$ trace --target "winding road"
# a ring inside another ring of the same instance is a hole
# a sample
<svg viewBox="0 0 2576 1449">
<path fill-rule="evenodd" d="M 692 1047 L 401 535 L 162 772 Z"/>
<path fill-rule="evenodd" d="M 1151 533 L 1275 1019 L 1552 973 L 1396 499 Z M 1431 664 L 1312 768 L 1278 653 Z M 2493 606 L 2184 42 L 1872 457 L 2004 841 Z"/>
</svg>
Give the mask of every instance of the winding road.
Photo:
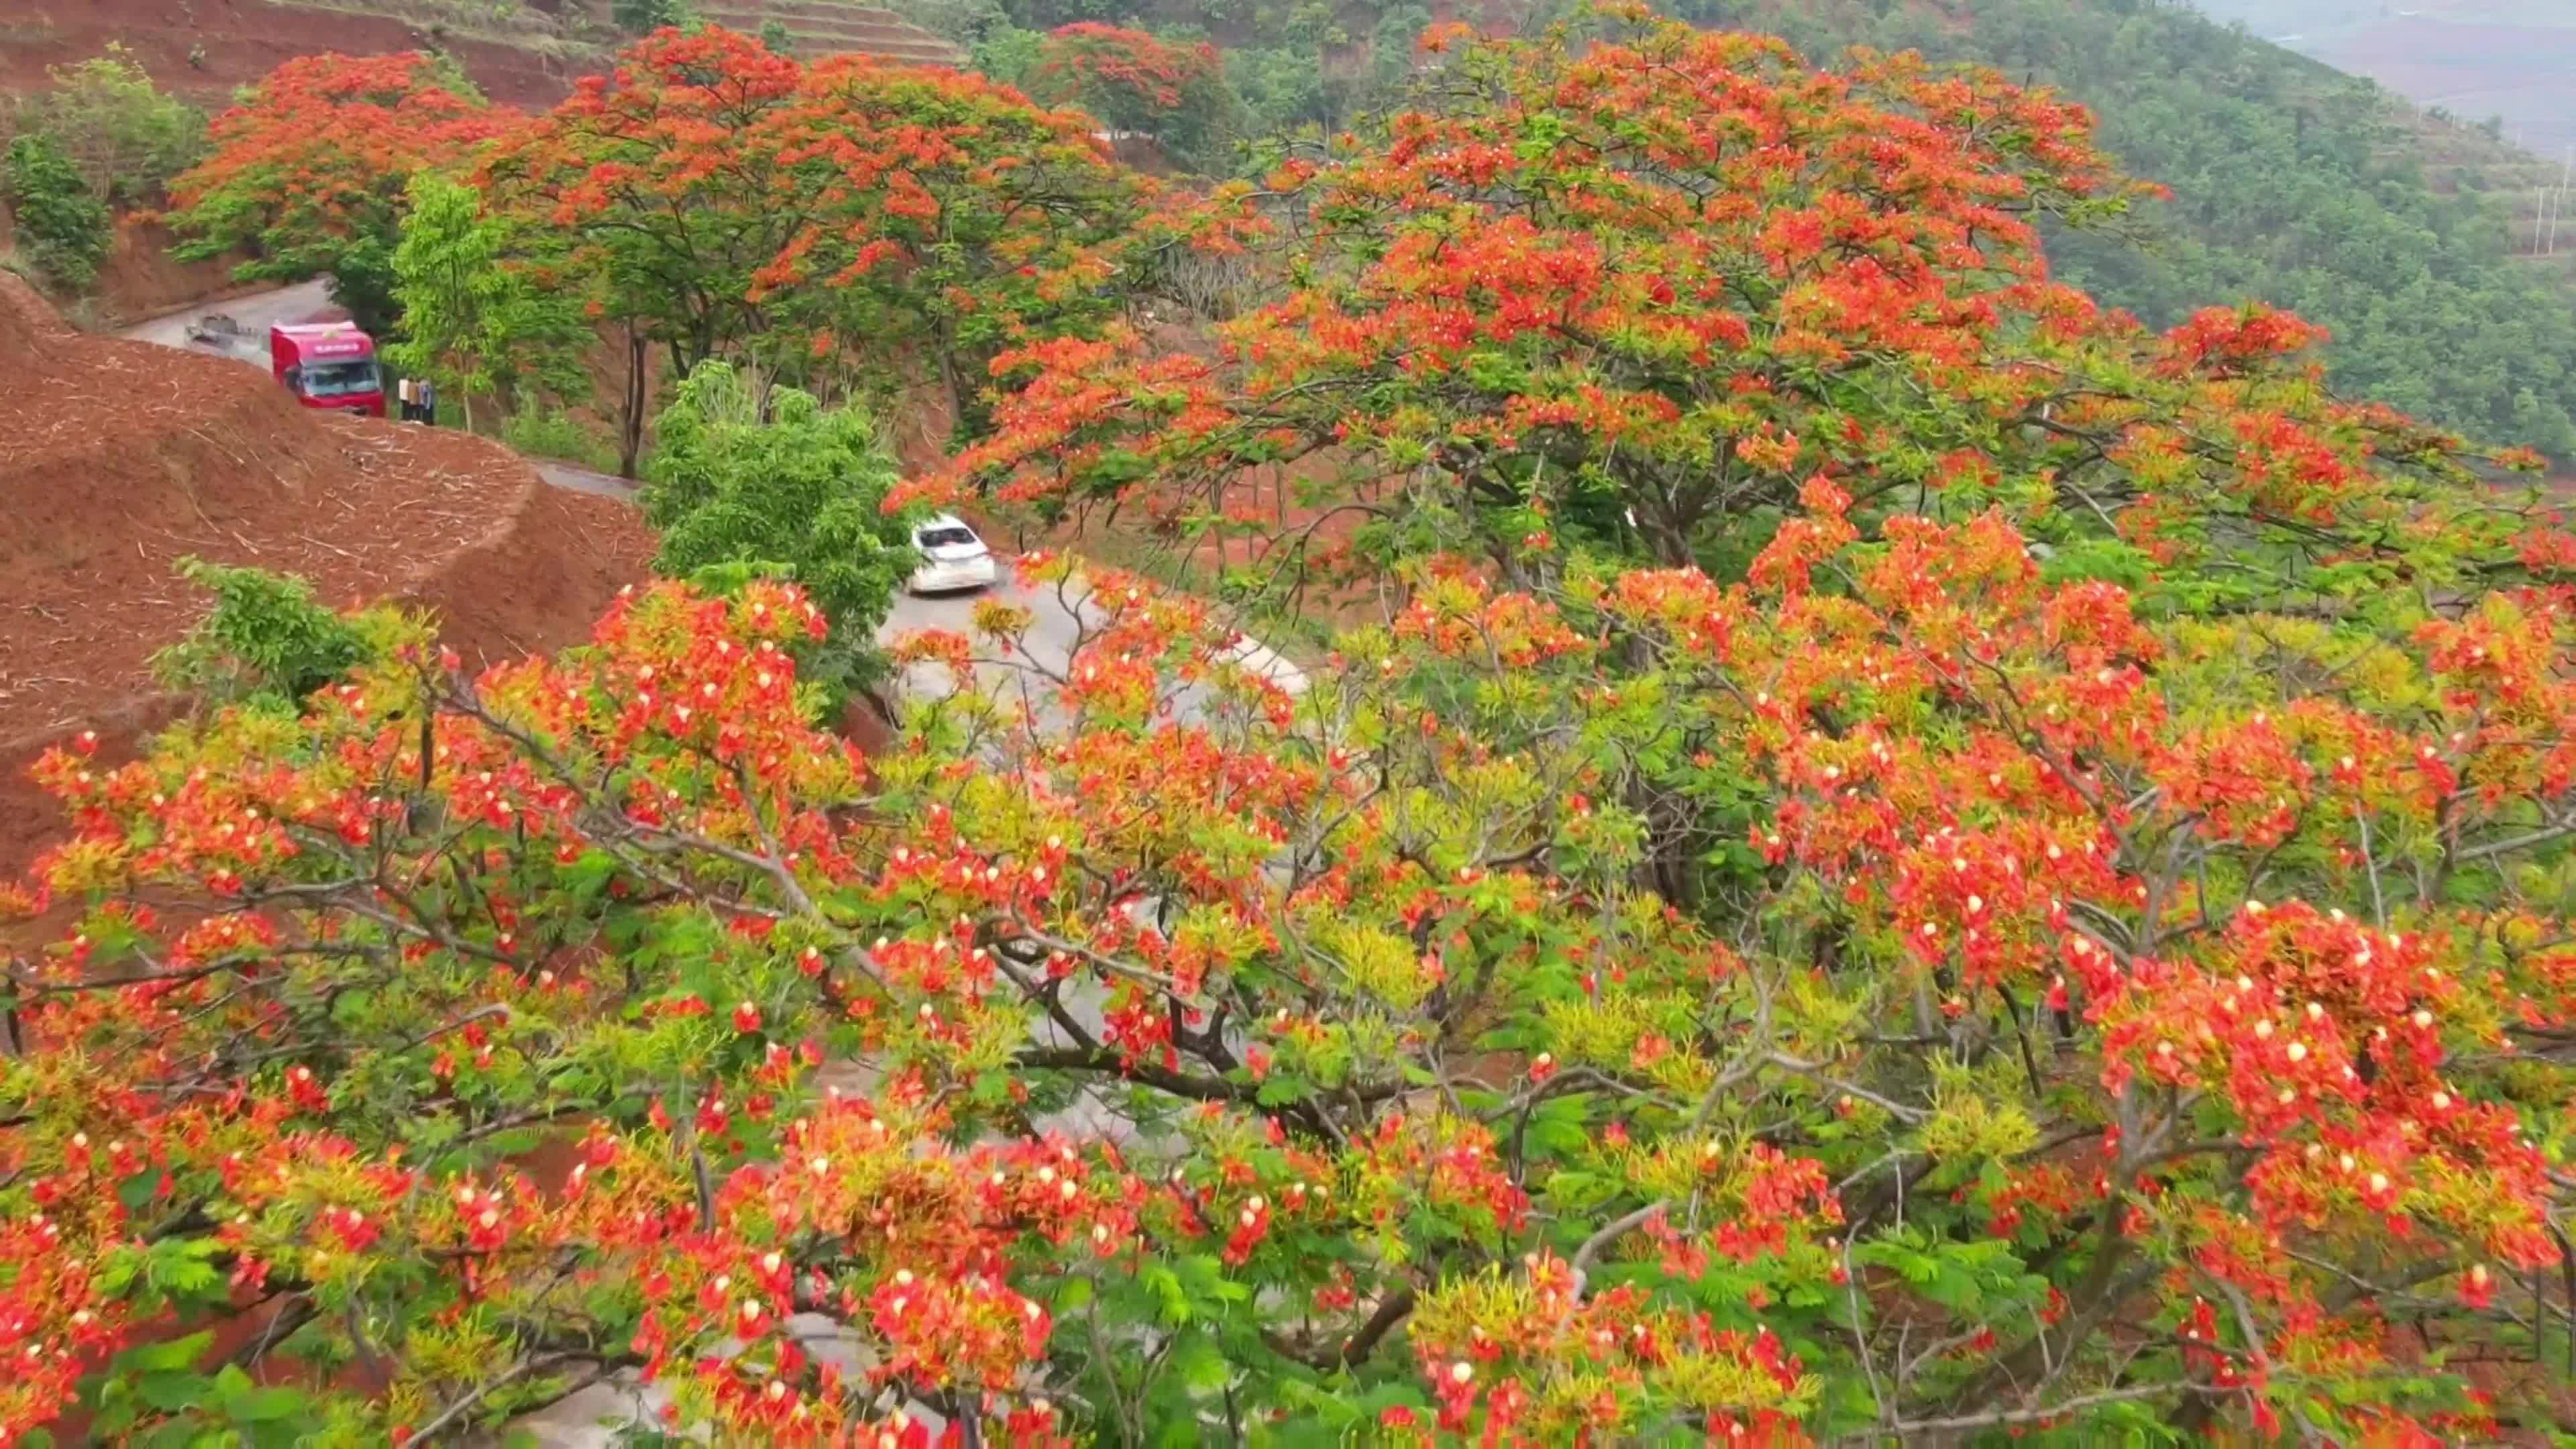
<svg viewBox="0 0 2576 1449">
<path fill-rule="evenodd" d="M 338 318 L 323 281 L 317 281 L 202 305 L 125 328 L 119 336 L 205 355 L 226 356 L 266 371 L 265 336 L 271 325 Z M 930 597 L 900 596 L 880 632 L 881 639 L 930 628 L 969 632 L 978 598 L 991 598 L 1027 608 L 1033 620 L 1024 641 L 1031 663 L 1061 674 L 1089 627 L 1098 628 L 1099 614 L 1083 605 L 1081 587 L 1027 586 L 1008 581 L 979 595 Z M 554 462 L 531 459 L 531 464 L 546 482 L 558 488 L 631 501 L 633 486 L 618 478 Z M 214 348 L 189 340 L 188 324 L 207 313 L 229 316 L 238 324 L 246 342 L 234 349 Z M 1247 640 L 1245 661 L 1292 689 L 1302 688 L 1304 680 L 1295 667 L 1260 645 Z M 906 693 L 938 697 L 955 687 L 942 669 L 917 669 L 907 676 Z"/>
</svg>

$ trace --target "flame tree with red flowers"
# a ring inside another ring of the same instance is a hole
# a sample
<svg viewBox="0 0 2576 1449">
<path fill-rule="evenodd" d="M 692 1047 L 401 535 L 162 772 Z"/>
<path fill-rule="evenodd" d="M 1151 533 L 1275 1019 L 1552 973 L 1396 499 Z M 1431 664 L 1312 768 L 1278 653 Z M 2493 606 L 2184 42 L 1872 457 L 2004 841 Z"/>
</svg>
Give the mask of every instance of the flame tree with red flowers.
<svg viewBox="0 0 2576 1449">
<path fill-rule="evenodd" d="M 2017 510 L 2037 540 L 2143 583 L 2156 568 L 2259 542 L 2266 567 L 2190 585 L 2240 598 L 2349 545 L 2374 558 L 2407 548 L 2379 519 L 2433 479 L 2460 480 L 2459 442 L 2330 397 L 2297 354 L 2315 334 L 2279 313 L 2211 314 L 2163 339 L 2048 278 L 2038 227 L 2114 216 L 2138 187 L 2111 173 L 2082 107 L 1986 73 L 1930 70 L 1911 57 L 1863 57 L 1849 73 L 1816 72 L 1771 37 L 1706 33 L 1622 10 L 1588 46 L 1566 29 L 1521 42 L 1426 36 L 1442 64 L 1382 139 L 1295 158 L 1267 183 L 1269 301 L 1216 327 L 1216 349 L 1161 350 L 1137 333 L 1038 340 L 996 364 L 1008 384 L 995 435 L 964 455 L 950 483 L 1010 499 L 1114 500 L 1142 492 L 1162 507 L 1222 520 L 1232 491 L 1273 464 L 1296 464 L 1322 506 L 1367 516 L 1382 554 L 1471 548 L 1516 578 L 1544 579 L 1552 540 L 1577 541 L 1736 570 L 1811 474 L 1837 477 L 1864 507 L 1968 514 L 1993 504 Z"/>
<path fill-rule="evenodd" d="M 926 362 L 947 383 L 960 412 L 977 413 L 986 358 L 1031 336 L 1079 334 L 1116 313 L 1123 260 L 1154 237 L 1138 226 L 1158 203 L 1154 184 L 1112 164 L 1085 116 L 1043 109 L 977 75 L 843 54 L 806 66 L 731 31 L 662 31 L 626 51 L 612 76 L 586 79 L 573 97 L 494 149 L 477 172 L 492 207 L 564 242 L 566 275 L 593 289 L 603 313 L 634 320 L 686 370 L 707 357 L 752 355 L 773 371 L 817 384 L 901 383 Z"/>
<path fill-rule="evenodd" d="M 1019 678 L 918 709 L 902 746 L 865 762 L 816 727 L 795 663 L 821 618 L 783 584 L 709 598 L 666 584 L 621 601 L 587 647 L 461 680 L 414 643 L 283 718 L 239 710 L 178 730 L 123 767 L 62 750 L 41 767 L 74 822 L 28 905 L 78 917 L 9 967 L 14 1054 L 0 1073 L 1 1426 L 19 1433 L 62 1413 L 86 1376 L 114 1432 L 205 1431 L 242 1414 L 397 1443 L 494 1423 L 608 1374 L 658 1385 L 673 1427 L 812 1444 L 974 1423 L 974 1443 L 1138 1442 L 1181 1426 L 1417 1442 L 1929 1437 L 1991 1430 L 2080 1445 L 2172 1423 L 2351 1442 L 2430 1442 L 2545 1422 L 2564 1347 L 2576 995 L 2566 843 L 2576 828 L 2576 594 L 2559 571 L 2379 632 L 2280 614 L 2158 619 L 2114 584 L 2047 580 L 2006 518 L 1856 520 L 1848 493 L 1819 479 L 1743 581 L 1575 566 L 1546 598 L 1435 563 L 1393 625 L 1354 634 L 1301 700 L 1243 672 L 1207 606 L 1095 573 L 1083 644 L 1052 671 L 1021 642 L 1025 610 L 986 605 L 978 638 L 926 636 L 909 657 Z M 1680 812 L 1728 828 L 1691 900 L 1658 885 L 1649 841 Z"/>
<path fill-rule="evenodd" d="M 1113 132 L 1150 136 L 1174 157 L 1207 168 L 1223 161 L 1220 150 L 1229 137 L 1237 103 L 1226 83 L 1222 59 L 1211 44 L 1169 41 L 1145 31 L 1086 20 L 1059 27 L 1043 37 L 1022 84 L 1032 96 L 1048 104 L 1075 107 L 1097 118 Z"/>
<path fill-rule="evenodd" d="M 404 215 L 410 178 L 426 168 L 449 165 L 518 122 L 517 113 L 489 105 L 448 62 L 415 52 L 359 58 L 335 55 L 301 56 L 280 66 L 213 121 L 207 158 L 171 182 L 171 224 L 184 240 L 178 255 L 199 259 L 248 251 L 237 278 L 287 283 L 329 274 L 335 299 L 376 332 L 393 320 L 391 257 Z"/>
</svg>

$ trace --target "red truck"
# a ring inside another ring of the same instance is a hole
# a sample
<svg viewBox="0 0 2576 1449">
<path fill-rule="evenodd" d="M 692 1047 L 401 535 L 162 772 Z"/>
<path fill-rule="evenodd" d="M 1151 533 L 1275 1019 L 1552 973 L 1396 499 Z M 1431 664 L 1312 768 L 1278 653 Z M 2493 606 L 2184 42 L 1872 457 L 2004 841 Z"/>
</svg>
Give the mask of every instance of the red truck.
<svg viewBox="0 0 2576 1449">
<path fill-rule="evenodd" d="M 307 407 L 348 411 L 362 416 L 385 416 L 385 395 L 372 338 L 352 323 L 275 324 L 270 330 L 270 349 L 273 375 Z"/>
</svg>

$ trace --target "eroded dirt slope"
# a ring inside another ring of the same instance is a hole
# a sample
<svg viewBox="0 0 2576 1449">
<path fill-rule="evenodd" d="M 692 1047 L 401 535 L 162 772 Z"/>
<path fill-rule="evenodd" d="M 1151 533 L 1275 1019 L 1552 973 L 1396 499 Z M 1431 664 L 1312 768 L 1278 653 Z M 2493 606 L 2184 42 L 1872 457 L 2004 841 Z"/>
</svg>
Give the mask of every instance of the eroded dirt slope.
<svg viewBox="0 0 2576 1449">
<path fill-rule="evenodd" d="M 389 597 L 435 609 L 448 642 L 476 664 L 559 647 L 583 637 L 619 587 L 644 576 L 654 540 L 628 506 L 547 488 L 515 454 L 466 435 L 301 409 L 256 369 L 147 344 L 77 335 L 15 278 L 0 276 L 0 638 L 0 872 L 24 866 L 52 824 L 52 808 L 25 778 L 25 766 L 47 744 L 82 728 L 98 729 L 114 749 L 167 718 L 173 704 L 153 686 L 147 661 L 193 619 L 204 604 L 173 573 L 189 554 L 305 575 L 335 605 Z"/>
<path fill-rule="evenodd" d="M 497 102 L 524 107 L 546 107 L 569 93 L 573 77 L 598 67 L 596 57 L 556 42 L 517 44 L 466 36 L 384 15 L 261 0 L 7 0 L 0 4 L 0 91 L 27 92 L 46 84 L 45 67 L 98 56 L 110 41 L 121 44 L 158 84 L 213 109 L 227 104 L 235 88 L 255 81 L 294 56 L 330 51 L 363 56 L 416 49 L 445 51 Z"/>
</svg>

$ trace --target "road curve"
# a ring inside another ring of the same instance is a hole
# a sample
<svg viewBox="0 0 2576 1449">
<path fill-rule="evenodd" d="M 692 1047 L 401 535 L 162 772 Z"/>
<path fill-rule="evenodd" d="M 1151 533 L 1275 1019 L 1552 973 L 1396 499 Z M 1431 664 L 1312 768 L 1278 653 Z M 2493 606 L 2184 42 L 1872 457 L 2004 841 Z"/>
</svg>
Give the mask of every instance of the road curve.
<svg viewBox="0 0 2576 1449">
<path fill-rule="evenodd" d="M 977 599 L 990 597 L 1029 609 L 1033 621 L 1023 643 L 1030 661 L 1046 673 L 1062 676 L 1087 632 L 1098 631 L 1104 616 L 1083 602 L 1085 590 L 1078 581 L 1064 586 L 1003 583 L 979 595 L 923 597 L 900 595 L 880 632 L 880 639 L 931 628 L 970 634 Z M 208 356 L 228 356 L 266 371 L 265 337 L 270 326 L 344 315 L 332 306 L 325 283 L 318 279 L 274 290 L 196 306 L 123 329 L 118 335 Z M 615 477 L 559 463 L 530 459 L 542 480 L 558 488 L 626 501 L 633 500 L 633 485 Z M 1265 646 L 1247 637 L 1237 656 L 1293 692 L 1305 687 L 1302 672 Z M 229 316 L 239 325 L 246 343 L 237 349 L 220 349 L 189 341 L 187 326 L 208 313 Z M 919 696 L 943 696 L 955 687 L 942 670 L 931 668 L 907 675 L 905 692 Z M 1014 674 L 1026 681 L 1033 695 L 1052 695 L 1052 686 L 1031 672 L 994 667 L 983 670 L 985 683 L 1014 687 Z"/>
<path fill-rule="evenodd" d="M 128 339 L 151 342 L 205 355 L 234 356 L 266 368 L 265 336 L 270 326 L 345 316 L 330 301 L 326 283 L 318 279 L 283 288 L 228 300 L 203 303 L 122 329 L 117 335 Z M 251 344 L 248 353 L 232 353 L 190 342 L 185 329 L 198 318 L 212 313 L 234 318 Z"/>
</svg>

